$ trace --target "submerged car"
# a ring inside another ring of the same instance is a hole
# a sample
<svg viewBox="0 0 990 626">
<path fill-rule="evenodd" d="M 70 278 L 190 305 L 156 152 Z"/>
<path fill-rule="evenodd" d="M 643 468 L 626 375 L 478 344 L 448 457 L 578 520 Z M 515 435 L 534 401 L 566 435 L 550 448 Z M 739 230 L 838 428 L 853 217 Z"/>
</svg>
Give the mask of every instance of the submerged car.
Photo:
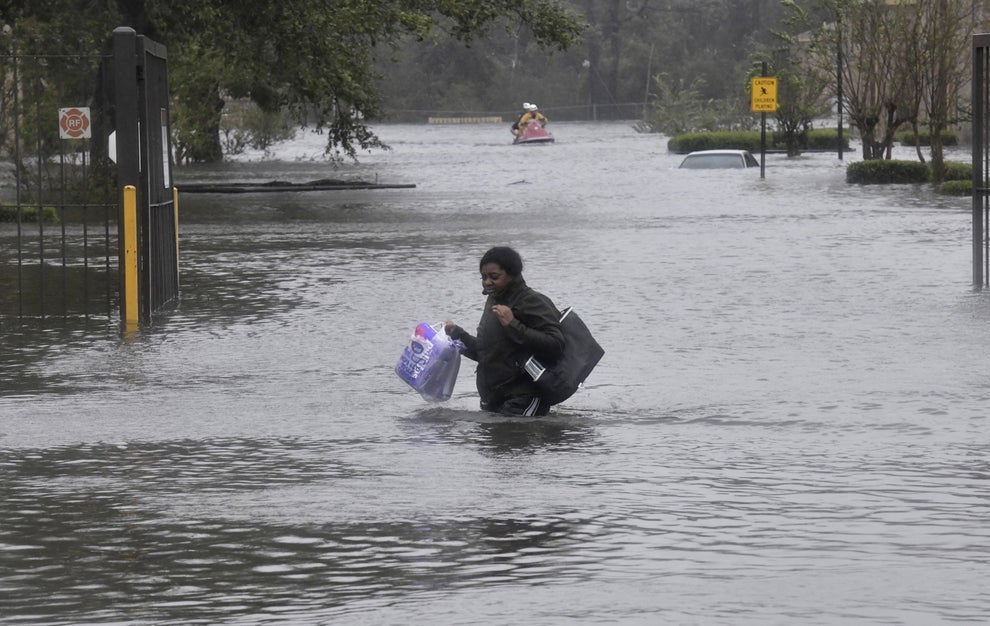
<svg viewBox="0 0 990 626">
<path fill-rule="evenodd" d="M 680 164 L 679 168 L 688 169 L 723 169 L 759 167 L 759 162 L 749 150 L 704 150 L 689 153 Z"/>
</svg>

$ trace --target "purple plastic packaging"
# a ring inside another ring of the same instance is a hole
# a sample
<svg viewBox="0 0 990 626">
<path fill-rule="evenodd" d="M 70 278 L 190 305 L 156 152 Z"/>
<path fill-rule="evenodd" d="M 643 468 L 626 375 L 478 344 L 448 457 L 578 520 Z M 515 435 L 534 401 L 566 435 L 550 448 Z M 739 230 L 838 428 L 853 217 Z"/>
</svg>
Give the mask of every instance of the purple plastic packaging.
<svg viewBox="0 0 990 626">
<path fill-rule="evenodd" d="M 442 326 L 435 328 L 425 323 L 420 323 L 416 327 L 408 345 L 404 349 L 395 367 L 396 374 L 424 398 L 431 401 L 445 401 L 451 397 L 459 369 L 461 352 L 464 343 L 452 339 L 443 331 Z"/>
</svg>

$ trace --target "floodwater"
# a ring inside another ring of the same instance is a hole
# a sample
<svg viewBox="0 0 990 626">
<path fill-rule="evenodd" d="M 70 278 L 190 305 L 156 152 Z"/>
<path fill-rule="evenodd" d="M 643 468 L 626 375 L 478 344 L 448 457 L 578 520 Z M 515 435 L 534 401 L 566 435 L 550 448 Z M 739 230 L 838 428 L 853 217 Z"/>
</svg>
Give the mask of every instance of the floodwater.
<svg viewBox="0 0 990 626">
<path fill-rule="evenodd" d="M 679 171 L 663 137 L 635 133 L 628 123 L 561 123 L 554 146 L 512 146 L 502 126 L 379 126 L 376 131 L 394 148 L 333 171 L 322 158 L 322 137 L 307 135 L 274 150 L 278 157 L 176 171 L 178 182 L 355 179 L 417 185 L 407 189 L 183 196 L 180 308 L 125 341 L 112 329 L 4 329 L 0 353 L 0 622 L 6 624 L 875 624 L 975 624 L 990 621 L 990 422 L 990 295 L 971 288 L 970 200 L 935 196 L 927 186 L 849 187 L 836 154 L 767 157 L 767 171 Z M 427 404 L 392 371 L 415 324 L 451 318 L 473 328 L 483 302 L 476 264 L 486 248 L 500 243 L 522 251 L 527 281 L 561 306 L 574 305 L 607 352 L 585 388 L 542 420 L 507 419 L 478 411 L 471 361 L 464 361 L 452 400 Z"/>
</svg>

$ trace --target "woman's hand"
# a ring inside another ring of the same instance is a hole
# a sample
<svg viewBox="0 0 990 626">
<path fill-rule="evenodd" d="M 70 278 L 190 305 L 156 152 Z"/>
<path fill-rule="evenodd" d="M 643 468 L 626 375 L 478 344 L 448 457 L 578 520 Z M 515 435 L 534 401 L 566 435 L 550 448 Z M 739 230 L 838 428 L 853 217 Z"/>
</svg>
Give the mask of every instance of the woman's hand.
<svg viewBox="0 0 990 626">
<path fill-rule="evenodd" d="M 507 327 L 514 318 L 512 310 L 508 306 L 496 304 L 492 307 L 492 311 L 503 327 Z"/>
</svg>

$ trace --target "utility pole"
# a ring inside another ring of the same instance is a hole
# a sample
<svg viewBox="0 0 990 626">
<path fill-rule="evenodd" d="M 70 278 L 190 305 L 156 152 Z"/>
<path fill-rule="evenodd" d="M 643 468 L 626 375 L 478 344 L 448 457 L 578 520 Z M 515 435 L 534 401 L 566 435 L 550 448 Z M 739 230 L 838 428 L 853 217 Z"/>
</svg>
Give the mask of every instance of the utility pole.
<svg viewBox="0 0 990 626">
<path fill-rule="evenodd" d="M 841 162 L 843 159 L 843 90 L 842 79 L 842 33 L 841 12 L 837 10 L 836 19 L 837 49 L 837 104 L 838 124 L 837 128 L 838 152 L 838 158 Z"/>
</svg>

